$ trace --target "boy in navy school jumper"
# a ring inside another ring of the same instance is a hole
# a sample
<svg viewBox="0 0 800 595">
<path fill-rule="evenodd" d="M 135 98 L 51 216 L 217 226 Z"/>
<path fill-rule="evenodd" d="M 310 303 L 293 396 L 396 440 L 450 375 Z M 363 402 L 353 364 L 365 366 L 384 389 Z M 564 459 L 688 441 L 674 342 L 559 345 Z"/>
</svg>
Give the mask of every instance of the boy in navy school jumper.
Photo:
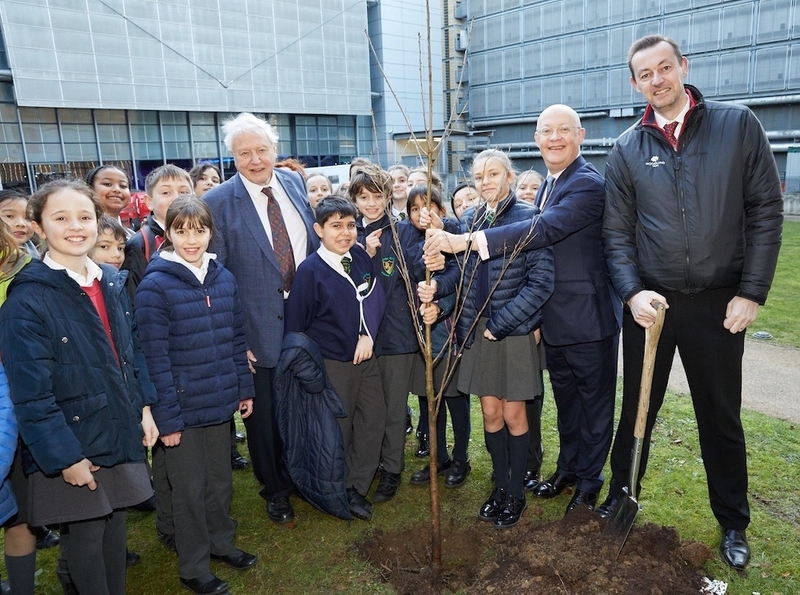
<svg viewBox="0 0 800 595">
<path fill-rule="evenodd" d="M 375 346 L 375 351 L 380 369 L 386 403 L 386 424 L 381 451 L 381 479 L 373 495 L 373 502 L 385 502 L 393 498 L 401 481 L 401 473 L 404 467 L 404 453 L 406 429 L 406 409 L 415 356 L 419 350 L 415 316 L 410 307 L 406 286 L 400 271 L 400 255 L 404 259 L 413 288 L 424 275 L 421 245 L 418 240 L 418 233 L 408 221 L 395 223 L 399 250 L 392 229 L 387 207 L 392 188 L 391 176 L 376 167 L 365 167 L 351 178 L 349 189 L 350 196 L 360 211 L 358 241 L 365 246 L 378 271 L 378 278 L 386 296 L 387 308 Z"/>
<path fill-rule="evenodd" d="M 379 367 L 373 355 L 373 347 L 385 310 L 385 301 L 382 286 L 377 282 L 373 264 L 365 250 L 356 244 L 356 207 L 347 199 L 332 196 L 323 199 L 317 206 L 314 228 L 321 241 L 321 246 L 298 267 L 285 308 L 285 333 L 301 332 L 317 343 L 324 360 L 328 378 L 348 413 L 347 417 L 338 419 L 343 436 L 347 470 L 346 483 L 350 514 L 363 520 L 371 520 L 372 507 L 366 496 L 378 465 L 386 411 Z"/>
</svg>

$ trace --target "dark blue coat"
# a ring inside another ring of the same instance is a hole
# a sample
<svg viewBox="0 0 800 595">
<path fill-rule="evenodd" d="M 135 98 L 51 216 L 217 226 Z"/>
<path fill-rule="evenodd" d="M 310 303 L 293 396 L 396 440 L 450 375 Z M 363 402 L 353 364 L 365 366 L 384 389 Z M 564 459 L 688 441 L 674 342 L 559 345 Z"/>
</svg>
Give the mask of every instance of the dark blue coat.
<svg viewBox="0 0 800 595">
<path fill-rule="evenodd" d="M 18 443 L 17 436 L 18 436 L 16 419 L 13 409 L 13 405 L 9 396 L 9 388 L 4 369 L 0 365 L 0 479 L 2 483 L 0 487 L 0 524 L 2 524 L 17 512 L 17 505 L 8 477 Z"/>
<path fill-rule="evenodd" d="M 151 410 L 161 435 L 165 435 L 191 428 L 220 424 L 230 419 L 239 407 L 239 401 L 253 397 L 253 380 L 247 364 L 243 309 L 237 293 L 237 284 L 232 274 L 214 260 L 210 260 L 207 274 L 203 283 L 185 265 L 154 256 L 136 293 L 135 310 L 142 344 L 151 378 L 158 394 L 158 400 Z"/>
<path fill-rule="evenodd" d="M 336 418 L 348 416 L 344 406 L 327 379 L 324 362 L 316 343 L 302 333 L 289 333 L 284 337 L 282 353 L 274 372 L 275 408 L 280 435 L 284 446 L 284 458 L 293 483 L 310 503 L 321 510 L 342 519 L 351 520 L 346 493 L 346 465 L 343 438 Z"/>
<path fill-rule="evenodd" d="M 98 466 L 109 467 L 126 462 L 145 460 L 141 424 L 142 407 L 155 402 L 155 390 L 149 378 L 140 348 L 125 284 L 125 274 L 107 265 L 101 265 L 104 275 L 100 284 L 119 361 L 115 356 L 95 307 L 83 289 L 62 270 L 53 270 L 41 261 L 33 261 L 18 273 L 9 288 L 8 299 L 0 310 L 0 346 L 22 439 L 26 446 L 22 459 L 27 474 L 39 470 L 52 477 L 86 457 Z"/>
<path fill-rule="evenodd" d="M 477 252 L 468 252 L 464 266 L 464 286 L 457 311 L 457 334 L 459 342 L 469 347 L 474 339 L 474 333 L 469 332 L 470 327 L 478 316 L 483 303 L 479 303 L 479 296 L 477 266 L 488 267 L 489 288 L 495 288 L 489 299 L 487 329 L 499 340 L 511 335 L 526 335 L 542 325 L 542 307 L 553 293 L 554 279 L 553 253 L 551 247 L 514 253 L 515 245 L 509 245 L 502 256 L 481 263 Z M 520 222 L 529 226 L 536 211 L 533 207 L 521 201 L 512 193 L 498 204 L 494 226 L 499 227 Z M 485 220 L 485 203 L 476 208 L 467 210 L 462 218 L 467 229 L 478 230 L 488 226 Z"/>
</svg>

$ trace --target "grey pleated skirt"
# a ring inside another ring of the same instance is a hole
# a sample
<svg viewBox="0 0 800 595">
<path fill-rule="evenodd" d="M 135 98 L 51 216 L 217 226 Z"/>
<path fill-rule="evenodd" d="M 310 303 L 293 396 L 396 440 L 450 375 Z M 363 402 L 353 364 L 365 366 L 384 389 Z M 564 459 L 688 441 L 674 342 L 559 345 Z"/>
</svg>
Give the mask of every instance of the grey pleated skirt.
<svg viewBox="0 0 800 595">
<path fill-rule="evenodd" d="M 482 336 L 486 328 L 487 318 L 481 317 L 476 325 L 474 342 L 469 349 L 464 350 L 458 379 L 458 389 L 464 393 L 482 396 L 494 396 L 511 401 L 528 400 L 542 394 L 541 371 L 544 366 L 543 347 L 536 344 L 533 333 L 521 336 L 509 336 L 499 341 L 490 341 Z"/>
<path fill-rule="evenodd" d="M 147 500 L 153 493 L 146 464 L 142 461 L 116 465 L 110 468 L 101 468 L 93 474 L 98 488 L 92 492 L 87 486 L 77 487 L 65 482 L 61 475 L 49 478 L 39 471 L 28 476 L 28 507 L 29 523 L 34 526 L 38 526 L 92 519 L 108 515 L 114 510 L 128 507 Z"/>
</svg>

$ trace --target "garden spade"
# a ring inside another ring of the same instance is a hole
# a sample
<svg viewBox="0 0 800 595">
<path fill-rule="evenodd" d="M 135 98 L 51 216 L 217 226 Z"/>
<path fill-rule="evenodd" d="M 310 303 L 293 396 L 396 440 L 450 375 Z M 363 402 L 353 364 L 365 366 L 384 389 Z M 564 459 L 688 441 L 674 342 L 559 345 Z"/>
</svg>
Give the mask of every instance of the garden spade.
<svg viewBox="0 0 800 595">
<path fill-rule="evenodd" d="M 655 300 L 651 304 L 656 310 L 657 314 L 655 323 L 645 330 L 645 345 L 638 406 L 634 430 L 634 439 L 629 480 L 628 486 L 622 489 L 624 493 L 618 509 L 614 517 L 610 519 L 603 533 L 617 549 L 617 557 L 622 549 L 641 507 L 638 502 L 635 495 L 649 405 L 653 375 L 653 371 L 657 348 L 664 322 L 665 314 L 665 305 Z"/>
</svg>

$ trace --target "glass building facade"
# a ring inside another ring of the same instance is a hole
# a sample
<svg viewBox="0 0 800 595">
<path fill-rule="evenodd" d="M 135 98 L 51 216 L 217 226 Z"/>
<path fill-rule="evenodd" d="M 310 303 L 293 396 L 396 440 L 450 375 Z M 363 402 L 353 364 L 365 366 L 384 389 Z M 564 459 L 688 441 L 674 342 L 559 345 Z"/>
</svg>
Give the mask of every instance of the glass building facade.
<svg viewBox="0 0 800 595">
<path fill-rule="evenodd" d="M 543 167 L 532 139 L 536 116 L 549 104 L 564 103 L 579 111 L 588 134 L 583 153 L 597 164 L 603 164 L 614 139 L 639 117 L 645 103 L 632 87 L 626 60 L 630 44 L 641 36 L 656 33 L 674 37 L 690 60 L 688 82 L 698 87 L 708 99 L 742 102 L 751 106 L 767 131 L 783 175 L 788 147 L 797 140 L 800 121 L 800 6 L 799 0 L 532 0 L 461 0 L 465 31 L 469 38 L 469 118 L 472 129 L 494 129 L 491 144 L 508 150 L 527 166 Z"/>
<path fill-rule="evenodd" d="M 367 0 L 141 0 L 118 0 L 88 3 L 82 0 L 3 0 L 0 4 L 0 177 L 3 186 L 32 190 L 53 177 L 80 176 L 100 163 L 113 163 L 128 171 L 134 186 L 142 189 L 147 172 L 167 161 L 188 168 L 198 162 L 213 162 L 232 174 L 232 162 L 222 142 L 220 127 L 226 118 L 245 110 L 267 118 L 279 132 L 279 156 L 298 158 L 311 167 L 347 163 L 356 155 L 372 155 L 375 150 L 368 41 L 363 32 L 367 26 Z"/>
</svg>

